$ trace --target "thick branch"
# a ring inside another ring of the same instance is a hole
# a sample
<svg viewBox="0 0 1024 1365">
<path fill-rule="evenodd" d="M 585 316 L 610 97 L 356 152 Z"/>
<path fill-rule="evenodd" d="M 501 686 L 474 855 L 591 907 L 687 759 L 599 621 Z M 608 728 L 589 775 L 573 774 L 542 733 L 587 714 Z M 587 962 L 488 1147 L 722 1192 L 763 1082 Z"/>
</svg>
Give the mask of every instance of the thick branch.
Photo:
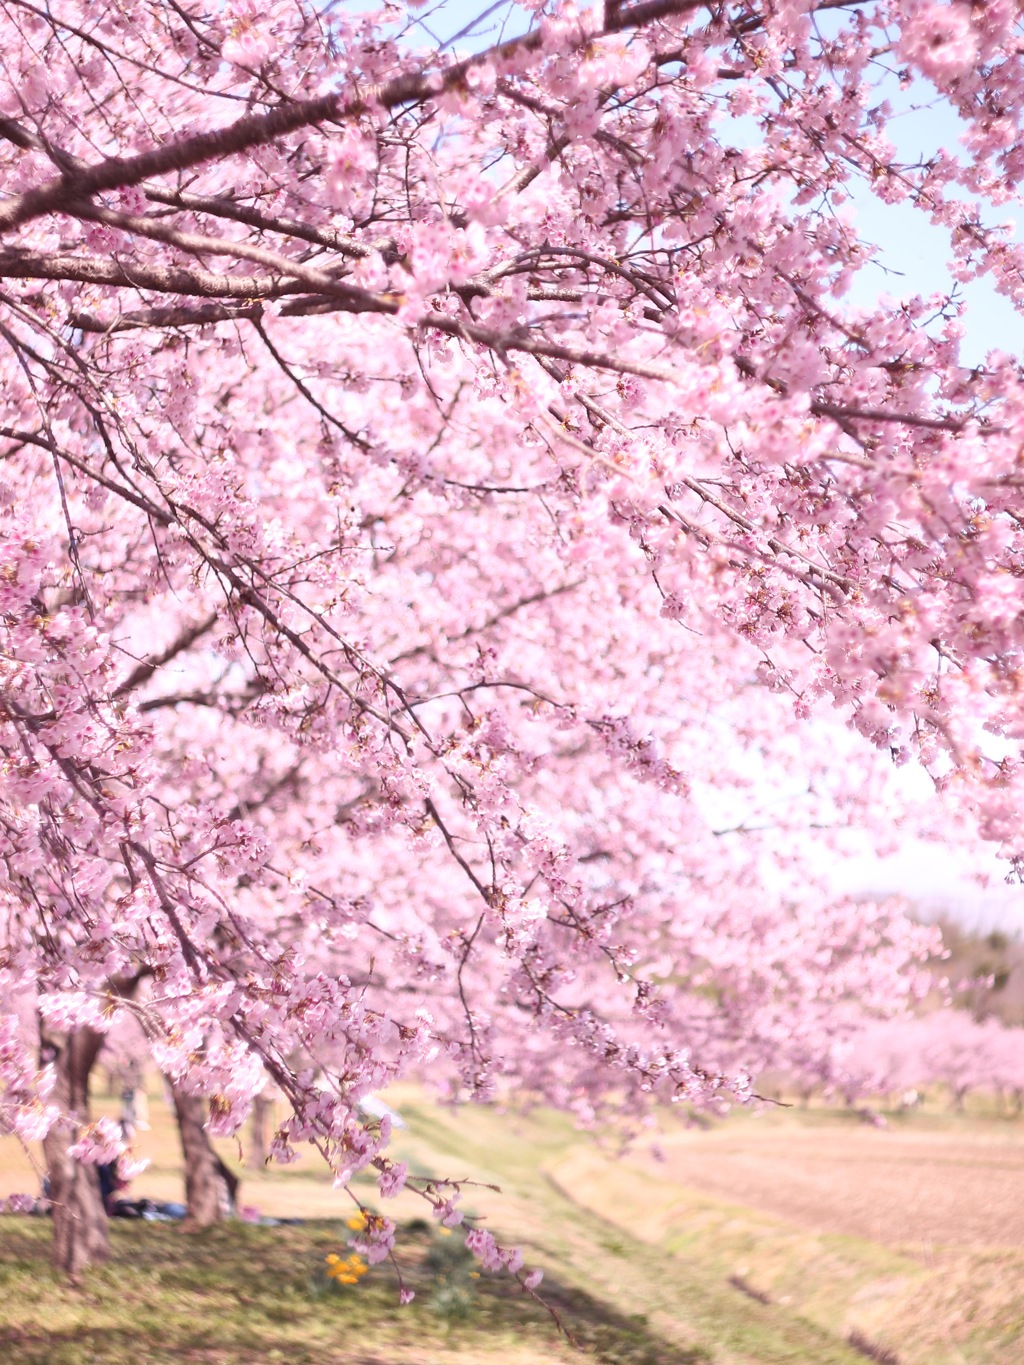
<svg viewBox="0 0 1024 1365">
<path fill-rule="evenodd" d="M 292 264 L 280 257 L 282 273 L 271 275 L 229 275 L 196 268 L 123 262 L 88 256 L 38 255 L 11 251 L 0 254 L 0 278 L 59 280 L 151 290 L 157 292 L 201 297 L 253 299 L 274 298 L 315 288 L 320 294 L 345 301 L 347 311 L 397 311 L 398 303 L 388 306 L 386 301 L 296 262 Z M 239 246 L 238 255 L 251 257 L 254 253 L 243 244 L 230 244 Z"/>
<path fill-rule="evenodd" d="M 239 154 L 309 126 L 352 119 L 374 107 L 389 109 L 434 98 L 460 86 L 473 68 L 488 62 L 502 63 L 522 52 L 536 51 L 544 45 L 545 32 L 541 27 L 521 36 L 456 63 L 442 71 L 409 73 L 363 90 L 353 86 L 318 98 L 284 103 L 266 113 L 246 115 L 222 129 L 196 134 L 134 156 L 108 158 L 83 170 L 66 174 L 13 197 L 0 208 L 0 231 L 7 231 L 44 214 L 65 209 L 68 204 L 94 195 Z M 603 33 L 617 32 L 668 17 L 689 13 L 701 7 L 707 0 L 644 0 L 639 4 L 610 10 Z M 578 45 L 583 47 L 598 35 L 580 26 Z"/>
</svg>

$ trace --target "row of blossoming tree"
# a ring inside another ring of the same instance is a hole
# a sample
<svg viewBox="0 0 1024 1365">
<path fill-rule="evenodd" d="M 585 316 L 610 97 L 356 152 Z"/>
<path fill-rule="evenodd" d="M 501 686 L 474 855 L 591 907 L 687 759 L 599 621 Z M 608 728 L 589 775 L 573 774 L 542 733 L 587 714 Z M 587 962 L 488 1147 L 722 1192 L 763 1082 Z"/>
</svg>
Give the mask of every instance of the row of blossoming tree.
<svg viewBox="0 0 1024 1365">
<path fill-rule="evenodd" d="M 862 1021 L 843 1036 L 834 1037 L 828 1049 L 807 1057 L 792 1075 L 799 1095 L 806 1101 L 817 1093 L 852 1105 L 881 1101 L 897 1107 L 917 1106 L 928 1088 L 940 1087 L 955 1109 L 963 1109 L 967 1096 L 973 1092 L 1001 1102 L 1004 1112 L 1018 1116 L 1024 1106 L 1024 1028 L 1005 1024 L 994 1016 L 980 1021 L 963 1009 L 941 1008 L 924 1015 Z"/>
<path fill-rule="evenodd" d="M 824 1044 L 850 1004 L 885 1012 L 912 993 L 931 938 L 890 905 L 846 900 L 827 889 L 804 832 L 840 844 L 850 825 L 890 841 L 901 810 L 886 767 L 919 764 L 936 792 L 920 826 L 983 835 L 1016 866 L 1021 846 L 1022 375 L 1005 350 L 967 368 L 953 287 L 881 307 L 847 300 L 874 255 L 843 206 L 853 185 L 947 230 L 955 280 L 982 276 L 1019 304 L 1024 253 L 989 210 L 1019 197 L 1024 58 L 1016 5 L 882 0 L 613 0 L 585 13 L 559 0 L 507 4 L 495 17 L 494 43 L 468 57 L 416 35 L 401 4 L 359 14 L 336 4 L 182 0 L 0 0 L 0 746 L 0 1002 L 0 1106 L 8 1129 L 46 1142 L 59 1264 L 74 1274 L 105 1247 L 93 1165 L 112 1145 L 88 1120 L 88 1076 L 106 1034 L 129 1015 L 156 1063 L 184 1093 L 209 1098 L 211 1132 L 235 1132 L 268 1075 L 291 1107 L 270 1148 L 283 1161 L 311 1142 L 347 1190 L 356 1172 L 375 1171 L 383 1194 L 414 1187 L 449 1226 L 460 1221 L 458 1185 L 414 1180 L 387 1155 L 388 1124 L 360 1115 L 359 1100 L 403 1073 L 432 1074 L 461 1097 L 520 1091 L 592 1117 L 745 1094 L 744 1075 Z M 926 81 L 962 122 L 967 151 L 906 163 L 887 138 L 887 82 Z M 475 1227 L 472 1248 L 533 1286 L 517 1254 Z M 371 1260 L 387 1257 L 395 1228 L 374 1215 L 359 1243 Z M 42 1066 L 25 1018 L 41 1019 Z"/>
</svg>

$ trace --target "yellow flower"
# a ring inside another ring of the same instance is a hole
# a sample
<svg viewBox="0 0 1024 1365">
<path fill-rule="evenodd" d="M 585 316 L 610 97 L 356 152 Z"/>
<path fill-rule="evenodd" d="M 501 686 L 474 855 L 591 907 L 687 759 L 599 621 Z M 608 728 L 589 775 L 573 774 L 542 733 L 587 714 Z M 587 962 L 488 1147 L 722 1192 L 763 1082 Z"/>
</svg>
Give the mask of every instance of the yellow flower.
<svg viewBox="0 0 1024 1365">
<path fill-rule="evenodd" d="M 367 1272 L 368 1267 L 356 1258 L 343 1261 L 335 1254 L 326 1258 L 330 1268 L 326 1271 L 327 1277 L 343 1285 L 356 1285 L 363 1274 Z"/>
<path fill-rule="evenodd" d="M 367 1225 L 367 1217 L 361 1210 L 347 1220 L 347 1226 L 351 1229 L 357 1231 L 361 1231 L 365 1229 Z"/>
<path fill-rule="evenodd" d="M 336 1254 L 332 1253 L 325 1256 L 325 1261 L 328 1265 L 335 1266 L 341 1263 L 341 1258 Z"/>
</svg>

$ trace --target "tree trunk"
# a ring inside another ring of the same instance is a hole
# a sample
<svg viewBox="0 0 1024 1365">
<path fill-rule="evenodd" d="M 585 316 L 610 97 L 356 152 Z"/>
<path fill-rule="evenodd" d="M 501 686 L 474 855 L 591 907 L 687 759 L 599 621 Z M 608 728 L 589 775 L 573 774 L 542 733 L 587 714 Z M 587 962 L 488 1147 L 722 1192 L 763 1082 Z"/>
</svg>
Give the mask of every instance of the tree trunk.
<svg viewBox="0 0 1024 1365">
<path fill-rule="evenodd" d="M 97 1166 L 79 1162 L 70 1156 L 70 1147 L 77 1141 L 80 1128 L 89 1123 L 89 1078 L 104 1043 L 105 1035 L 89 1028 L 68 1032 L 52 1029 L 40 1018 L 41 1061 L 54 1064 L 56 1080 L 51 1099 L 69 1118 L 53 1128 L 43 1141 L 54 1227 L 52 1255 L 53 1265 L 77 1283 L 84 1268 L 91 1263 L 107 1259 L 110 1253 L 108 1220 L 101 1193 Z M 149 969 L 143 969 L 131 977 L 113 976 L 107 984 L 111 996 L 130 1000 Z"/>
<path fill-rule="evenodd" d="M 107 1215 L 103 1204 L 96 1165 L 78 1162 L 69 1153 L 79 1134 L 79 1128 L 89 1122 L 89 1075 L 103 1042 L 103 1035 L 87 1028 L 67 1033 L 51 1032 L 42 1020 L 40 1026 L 43 1059 L 54 1064 L 56 1074 L 53 1101 L 72 1118 L 55 1126 L 43 1140 L 53 1218 L 52 1264 L 77 1283 L 85 1266 L 109 1257 L 109 1236 Z"/>
<path fill-rule="evenodd" d="M 263 1166 L 266 1162 L 269 1148 L 269 1131 L 273 1110 L 273 1100 L 264 1092 L 254 1098 L 251 1122 L 251 1139 L 250 1164 Z"/>
<path fill-rule="evenodd" d="M 208 1227 L 219 1221 L 233 1210 L 239 1182 L 213 1149 L 205 1128 L 205 1106 L 202 1097 L 186 1093 L 171 1082 L 172 1096 L 178 1123 L 184 1160 L 187 1225 L 193 1228 Z"/>
</svg>

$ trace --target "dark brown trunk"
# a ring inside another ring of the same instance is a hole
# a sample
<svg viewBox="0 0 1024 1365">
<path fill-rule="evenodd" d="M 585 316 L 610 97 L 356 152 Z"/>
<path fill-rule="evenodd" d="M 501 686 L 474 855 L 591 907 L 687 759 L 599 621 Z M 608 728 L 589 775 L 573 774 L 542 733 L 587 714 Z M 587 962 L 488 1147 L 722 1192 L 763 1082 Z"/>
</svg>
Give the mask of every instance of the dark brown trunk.
<svg viewBox="0 0 1024 1365">
<path fill-rule="evenodd" d="M 108 1259 L 110 1252 L 108 1220 L 101 1193 L 97 1165 L 78 1162 L 69 1154 L 83 1127 L 89 1123 L 89 1078 L 105 1041 L 105 1035 L 88 1028 L 66 1032 L 53 1029 L 40 1018 L 40 1038 L 42 1061 L 53 1064 L 56 1078 L 51 1100 L 68 1117 L 50 1131 L 43 1141 L 54 1230 L 52 1257 L 54 1266 L 77 1283 L 83 1269 L 91 1263 Z M 114 976 L 107 982 L 110 996 L 131 1000 L 149 969 L 144 969 L 129 977 Z"/>
<path fill-rule="evenodd" d="M 209 1227 L 232 1212 L 239 1183 L 214 1150 L 205 1128 L 205 1104 L 202 1097 L 186 1093 L 171 1082 L 171 1090 L 180 1133 L 185 1171 L 185 1188 L 187 1211 L 187 1226 L 194 1228 Z"/>
<path fill-rule="evenodd" d="M 54 1064 L 56 1079 L 52 1099 L 70 1118 L 51 1129 L 43 1141 L 53 1219 L 53 1265 L 77 1283 L 85 1266 L 109 1257 L 108 1219 L 102 1200 L 96 1165 L 78 1162 L 70 1155 L 70 1148 L 78 1138 L 81 1127 L 89 1122 L 89 1076 L 103 1042 L 103 1035 L 87 1029 L 64 1033 L 50 1031 L 44 1022 L 40 1026 L 43 1057 Z"/>
</svg>

